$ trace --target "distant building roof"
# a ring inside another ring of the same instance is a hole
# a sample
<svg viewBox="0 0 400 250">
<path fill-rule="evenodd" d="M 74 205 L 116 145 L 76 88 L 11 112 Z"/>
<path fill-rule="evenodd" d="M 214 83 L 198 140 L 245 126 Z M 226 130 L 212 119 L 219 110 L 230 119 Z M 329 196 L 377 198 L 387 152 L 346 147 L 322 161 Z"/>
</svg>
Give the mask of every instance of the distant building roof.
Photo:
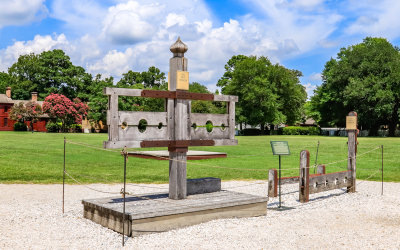
<svg viewBox="0 0 400 250">
<path fill-rule="evenodd" d="M 310 118 L 308 118 L 304 123 L 304 125 L 316 125 L 316 123 L 314 119 Z"/>
<path fill-rule="evenodd" d="M 14 104 L 14 102 L 11 98 L 7 97 L 7 95 L 5 94 L 0 94 L 0 103 L 5 103 Z"/>
</svg>

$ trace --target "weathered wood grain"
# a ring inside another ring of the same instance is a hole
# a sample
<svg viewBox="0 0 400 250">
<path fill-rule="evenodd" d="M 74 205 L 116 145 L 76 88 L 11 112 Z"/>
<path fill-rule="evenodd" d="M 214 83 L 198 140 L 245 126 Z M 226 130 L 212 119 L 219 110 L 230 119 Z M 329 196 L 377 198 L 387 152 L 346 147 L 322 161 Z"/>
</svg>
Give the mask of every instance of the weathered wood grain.
<svg viewBox="0 0 400 250">
<path fill-rule="evenodd" d="M 129 96 L 133 96 L 133 97 L 137 96 L 141 96 L 142 90 L 143 89 L 139 89 L 121 88 L 113 88 L 107 87 L 103 89 L 103 93 L 106 95 L 114 95 Z"/>
<path fill-rule="evenodd" d="M 237 96 L 227 95 L 214 95 L 214 101 L 218 101 L 231 102 L 238 102 L 238 98 Z"/>
<path fill-rule="evenodd" d="M 211 139 L 215 140 L 222 139 L 230 139 L 230 136 L 228 128 L 223 129 L 218 127 L 214 127 L 212 131 L 210 132 L 207 131 L 207 128 L 203 127 L 199 127 L 195 129 L 193 128 L 191 128 L 191 134 L 190 132 L 191 138 L 192 139 L 197 139 L 195 140 L 203 139 L 207 139 L 211 140 Z"/>
<path fill-rule="evenodd" d="M 310 194 L 328 191 L 330 190 L 337 189 L 345 187 L 349 187 L 350 183 L 349 180 L 351 176 L 351 172 L 349 171 L 345 171 L 341 172 L 338 172 L 325 174 L 323 175 L 310 177 L 309 184 L 309 192 Z"/>
<path fill-rule="evenodd" d="M 208 120 L 212 122 L 214 126 L 222 126 L 223 123 L 227 128 L 229 125 L 229 115 L 227 114 L 215 114 L 197 113 L 191 113 L 190 115 L 192 126 L 194 123 L 198 126 L 205 126 Z"/>
<path fill-rule="evenodd" d="M 302 203 L 308 202 L 309 200 L 309 151 L 305 150 L 302 150 L 300 154 L 300 163 L 299 184 L 299 201 Z"/>
<path fill-rule="evenodd" d="M 120 149 L 125 147 L 126 146 L 128 148 L 140 148 L 140 145 L 141 141 L 104 141 L 103 144 L 104 148 L 113 149 Z"/>
<path fill-rule="evenodd" d="M 268 181 L 268 196 L 271 197 L 277 197 L 277 193 L 278 177 L 277 169 L 271 169 L 269 170 Z"/>
<path fill-rule="evenodd" d="M 229 139 L 234 139 L 235 135 L 235 102 L 231 101 L 230 100 L 228 109 L 229 119 Z"/>
<path fill-rule="evenodd" d="M 123 130 L 120 126 L 118 130 L 119 132 L 119 140 L 125 141 L 134 140 L 140 141 L 145 140 L 166 140 L 167 136 L 167 132 L 168 132 L 166 127 L 162 127 L 161 129 L 157 128 L 159 127 L 155 125 L 153 126 L 147 126 L 146 130 L 142 132 L 140 132 L 138 126 L 129 126 Z"/>
<path fill-rule="evenodd" d="M 118 141 L 119 139 L 118 134 L 118 119 L 119 121 L 118 112 L 118 95 L 113 94 L 109 96 L 109 108 L 110 118 L 109 133 L 108 133 L 110 142 L 111 141 Z"/>
<path fill-rule="evenodd" d="M 139 125 L 139 121 L 142 119 L 146 120 L 148 125 L 153 126 L 158 126 L 161 122 L 166 128 L 167 124 L 167 112 L 151 112 L 123 111 L 119 111 L 119 118 L 118 125 L 122 125 L 123 122 L 126 122 L 128 126 L 129 125 L 135 125 L 135 126 Z"/>
</svg>

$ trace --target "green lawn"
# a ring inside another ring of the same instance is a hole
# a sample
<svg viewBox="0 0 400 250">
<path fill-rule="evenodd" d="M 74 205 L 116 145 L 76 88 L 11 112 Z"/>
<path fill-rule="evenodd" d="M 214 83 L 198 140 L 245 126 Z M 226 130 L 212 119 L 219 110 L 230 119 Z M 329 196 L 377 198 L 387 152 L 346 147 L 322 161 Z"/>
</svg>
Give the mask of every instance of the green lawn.
<svg viewBox="0 0 400 250">
<path fill-rule="evenodd" d="M 207 147 L 194 147 L 190 149 L 199 150 L 227 152 L 228 158 L 193 161 L 188 162 L 187 172 L 188 178 L 213 177 L 218 177 L 224 180 L 233 180 L 268 179 L 267 169 L 278 168 L 278 156 L 273 156 L 269 142 L 271 140 L 285 140 L 289 142 L 291 155 L 282 157 L 282 169 L 290 169 L 282 172 L 282 176 L 291 176 L 298 175 L 299 154 L 302 149 L 308 149 L 311 155 L 310 164 L 314 164 L 316 155 L 317 144 L 320 140 L 318 160 L 319 164 L 340 161 L 336 164 L 327 165 L 327 172 L 332 172 L 345 170 L 347 165 L 347 138 L 343 137 L 303 136 L 242 136 L 236 138 L 240 141 L 238 146 Z M 0 132 L 0 183 L 61 183 L 63 167 L 63 139 L 65 135 L 69 141 L 85 143 L 100 148 L 103 140 L 107 140 L 107 134 L 63 134 L 16 132 Z M 123 159 L 118 150 L 111 152 L 67 143 L 67 171 L 78 180 L 87 183 L 119 183 L 123 181 Z M 384 181 L 400 182 L 400 153 L 400 138 L 359 138 L 357 165 L 357 178 L 364 179 L 375 173 L 370 180 L 380 180 L 381 174 L 376 172 L 381 168 L 381 149 L 362 155 L 362 154 L 384 144 Z M 168 161 L 163 161 L 135 158 L 131 157 L 128 161 L 127 177 L 129 182 L 150 183 L 168 183 Z M 67 183 L 75 183 L 68 178 Z"/>
</svg>

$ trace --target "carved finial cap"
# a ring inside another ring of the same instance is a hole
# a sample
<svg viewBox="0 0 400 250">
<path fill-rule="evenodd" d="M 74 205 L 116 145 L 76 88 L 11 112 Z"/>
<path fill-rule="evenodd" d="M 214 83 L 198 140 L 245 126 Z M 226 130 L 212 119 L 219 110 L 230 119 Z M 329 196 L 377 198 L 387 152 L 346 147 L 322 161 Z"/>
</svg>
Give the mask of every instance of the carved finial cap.
<svg viewBox="0 0 400 250">
<path fill-rule="evenodd" d="M 170 50 L 174 55 L 174 57 L 183 57 L 185 52 L 188 50 L 188 46 L 181 41 L 180 37 L 178 37 L 177 41 L 175 43 L 171 45 Z"/>
</svg>

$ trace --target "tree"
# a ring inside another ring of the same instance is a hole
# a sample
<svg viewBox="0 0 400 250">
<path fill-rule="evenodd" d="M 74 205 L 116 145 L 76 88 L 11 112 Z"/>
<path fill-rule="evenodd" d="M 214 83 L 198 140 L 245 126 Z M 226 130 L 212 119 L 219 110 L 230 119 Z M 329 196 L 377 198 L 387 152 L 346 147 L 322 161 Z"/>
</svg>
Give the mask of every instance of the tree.
<svg viewBox="0 0 400 250">
<path fill-rule="evenodd" d="M 85 103 L 81 102 L 80 99 L 76 98 L 72 101 L 64 95 L 56 94 L 52 94 L 47 97 L 43 103 L 43 111 L 48 114 L 50 118 L 55 119 L 59 119 L 62 123 L 62 129 L 65 133 L 67 127 L 72 124 L 76 123 L 77 124 L 81 124 L 83 116 L 87 116 L 88 107 Z"/>
<path fill-rule="evenodd" d="M 30 122 L 31 131 L 33 132 L 33 123 L 37 122 L 40 116 L 43 114 L 41 106 L 35 102 L 31 101 L 25 103 L 21 102 L 18 103 L 13 106 L 10 111 L 9 116 L 10 119 L 17 121 L 21 123 L 28 122 Z"/>
<path fill-rule="evenodd" d="M 344 126 L 347 113 L 353 110 L 357 112 L 359 116 L 359 125 L 364 129 L 370 129 L 370 134 L 374 136 L 381 125 L 389 125 L 389 135 L 393 137 L 399 120 L 400 94 L 400 57 L 399 48 L 395 47 L 383 38 L 375 38 L 367 37 L 359 44 L 343 48 L 339 52 L 336 59 L 333 58 L 326 63 L 323 73 L 323 84 L 317 88 L 312 100 L 313 109 L 319 111 L 321 115 L 321 124 L 328 125 Z"/>
<path fill-rule="evenodd" d="M 158 68 L 153 66 L 149 67 L 148 71 L 139 72 L 135 72 L 130 70 L 126 73 L 124 73 L 122 78 L 117 83 L 116 87 L 123 88 L 144 89 L 163 90 L 167 90 L 167 84 L 165 80 L 165 74 L 161 72 Z M 162 99 L 135 97 L 119 96 L 119 109 L 129 111 L 164 111 L 164 100 Z"/>
<path fill-rule="evenodd" d="M 13 89 L 13 99 L 29 99 L 31 92 L 38 92 L 39 99 L 42 100 L 52 93 L 62 94 L 72 99 L 77 96 L 83 100 L 88 102 L 88 87 L 91 83 L 92 77 L 81 67 L 73 65 L 68 55 L 67 55 L 61 50 L 53 50 L 51 51 L 45 51 L 38 55 L 33 53 L 25 55 L 21 55 L 16 63 L 13 64 L 8 70 L 11 86 Z"/>
<path fill-rule="evenodd" d="M 113 79 L 112 77 L 101 79 L 101 75 L 97 74 L 95 78 L 93 79 L 92 83 L 89 87 L 90 93 L 88 106 L 89 106 L 88 118 L 93 121 L 97 122 L 102 121 L 104 125 L 106 123 L 107 115 L 108 96 L 103 94 L 103 89 L 106 87 L 113 87 Z"/>
<path fill-rule="evenodd" d="M 5 93 L 6 87 L 8 87 L 10 83 L 10 78 L 8 74 L 9 73 L 4 72 L 0 72 L 0 93 Z"/>
<path fill-rule="evenodd" d="M 239 99 L 236 111 L 236 118 L 239 123 L 245 122 L 251 125 L 260 125 L 262 132 L 266 124 L 272 125 L 286 122 L 291 125 L 301 119 L 303 107 L 307 97 L 304 87 L 299 83 L 300 71 L 287 69 L 277 64 L 273 65 L 266 57 L 259 57 L 238 55 L 231 58 L 225 66 L 226 71 L 223 76 L 218 82 L 217 86 L 222 87 L 222 94 L 228 94 L 237 95 Z"/>
<path fill-rule="evenodd" d="M 226 108 L 224 103 L 218 102 L 205 101 L 197 100 L 193 100 L 191 103 L 191 112 L 196 113 L 220 113 L 218 114 L 226 113 Z M 200 93 L 204 93 L 211 94 L 211 93 L 207 88 L 207 87 L 197 82 L 193 82 L 189 84 L 189 92 Z"/>
</svg>

